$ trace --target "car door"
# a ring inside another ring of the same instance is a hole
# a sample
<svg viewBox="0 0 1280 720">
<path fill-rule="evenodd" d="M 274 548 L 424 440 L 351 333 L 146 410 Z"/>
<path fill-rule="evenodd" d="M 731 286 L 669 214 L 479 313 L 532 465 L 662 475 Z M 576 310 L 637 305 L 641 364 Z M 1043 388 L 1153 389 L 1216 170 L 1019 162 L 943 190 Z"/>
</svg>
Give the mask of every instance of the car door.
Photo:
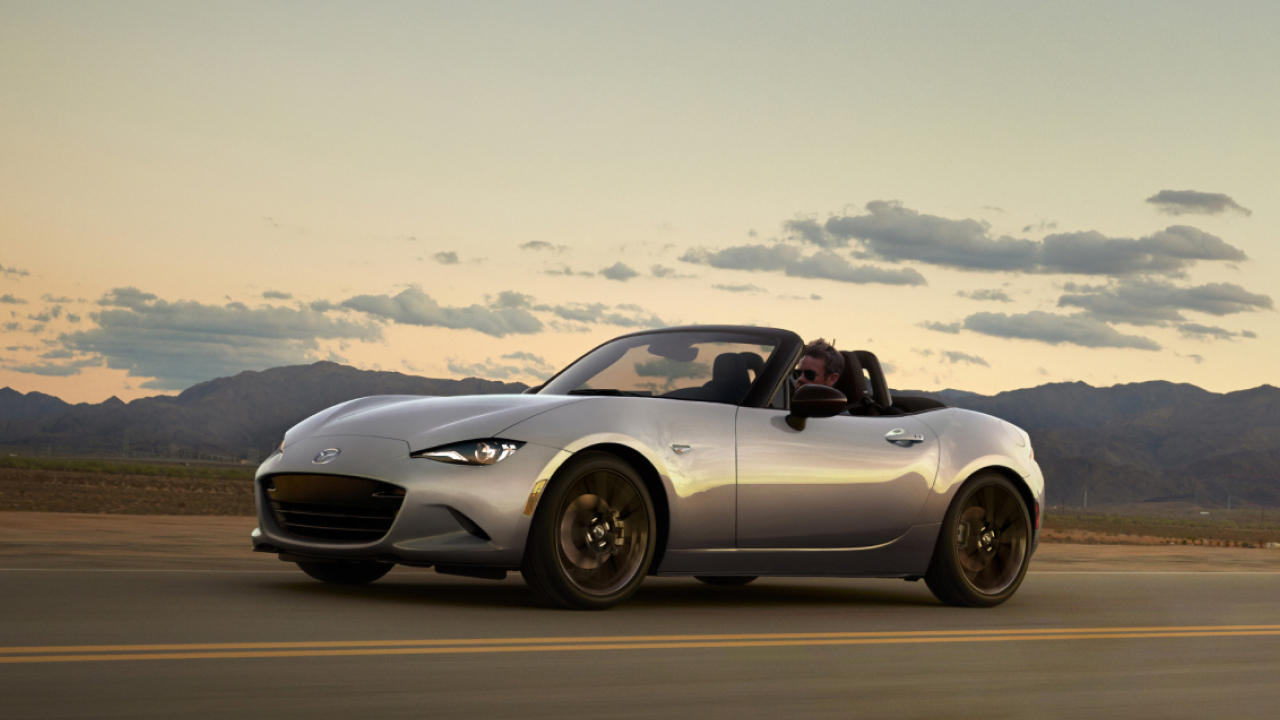
<svg viewBox="0 0 1280 720">
<path fill-rule="evenodd" d="M 786 411 L 767 408 L 740 408 L 737 418 L 737 548 L 806 548 L 819 549 L 865 547 L 886 543 L 902 535 L 915 522 L 936 477 L 939 454 L 937 436 L 922 422 L 910 416 L 809 418 L 805 430 L 796 432 L 785 423 Z"/>
</svg>

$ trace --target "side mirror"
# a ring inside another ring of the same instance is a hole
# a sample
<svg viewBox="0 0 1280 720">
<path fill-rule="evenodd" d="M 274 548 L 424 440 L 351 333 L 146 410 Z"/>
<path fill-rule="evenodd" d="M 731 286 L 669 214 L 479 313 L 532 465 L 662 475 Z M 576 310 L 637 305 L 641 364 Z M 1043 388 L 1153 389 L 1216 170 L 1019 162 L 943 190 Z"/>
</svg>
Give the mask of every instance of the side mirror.
<svg viewBox="0 0 1280 720">
<path fill-rule="evenodd" d="M 837 415 L 845 409 L 848 403 L 846 396 L 840 391 L 826 385 L 808 384 L 797 389 L 791 401 L 791 412 L 785 419 L 788 425 L 799 432 L 805 428 L 807 417 L 829 417 Z"/>
</svg>

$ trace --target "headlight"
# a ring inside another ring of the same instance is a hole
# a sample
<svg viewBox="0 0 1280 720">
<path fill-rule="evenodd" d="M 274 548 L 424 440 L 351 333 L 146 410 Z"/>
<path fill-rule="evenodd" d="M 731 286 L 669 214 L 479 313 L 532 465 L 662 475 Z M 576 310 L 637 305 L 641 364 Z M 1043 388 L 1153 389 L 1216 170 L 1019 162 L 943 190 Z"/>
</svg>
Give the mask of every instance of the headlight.
<svg viewBox="0 0 1280 720">
<path fill-rule="evenodd" d="M 436 448 L 411 453 L 411 457 L 431 459 L 447 463 L 473 465 L 493 465 L 509 457 L 523 446 L 523 442 L 494 439 L 485 439 L 458 443 Z"/>
</svg>

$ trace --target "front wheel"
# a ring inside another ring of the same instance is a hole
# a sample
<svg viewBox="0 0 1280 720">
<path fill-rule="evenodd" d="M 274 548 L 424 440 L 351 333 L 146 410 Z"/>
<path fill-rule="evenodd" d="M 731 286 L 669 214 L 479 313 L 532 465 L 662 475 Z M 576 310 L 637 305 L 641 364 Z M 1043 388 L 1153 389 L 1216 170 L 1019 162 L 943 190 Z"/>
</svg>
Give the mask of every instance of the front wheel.
<svg viewBox="0 0 1280 720">
<path fill-rule="evenodd" d="M 305 573 L 311 577 L 329 584 L 350 585 L 362 585 L 376 581 L 388 573 L 394 566 L 390 563 L 358 562 L 307 562 L 301 561 L 296 563 Z"/>
<path fill-rule="evenodd" d="M 1016 592 L 1026 573 L 1031 546 L 1032 531 L 1030 514 L 1019 492 L 1009 480 L 1001 475 L 991 473 L 977 476 L 966 482 L 954 499 L 944 520 L 925 579 L 929 588 L 938 599 L 949 605 L 965 607 L 993 607 L 1006 601 Z"/>
<path fill-rule="evenodd" d="M 654 554 L 656 533 L 654 508 L 644 482 L 632 467 L 613 454 L 592 451 L 573 458 L 554 478 L 538 506 L 532 524 L 521 573 L 536 595 L 547 604 L 572 609 L 607 609 L 627 600 L 635 593 L 647 573 Z"/>
</svg>

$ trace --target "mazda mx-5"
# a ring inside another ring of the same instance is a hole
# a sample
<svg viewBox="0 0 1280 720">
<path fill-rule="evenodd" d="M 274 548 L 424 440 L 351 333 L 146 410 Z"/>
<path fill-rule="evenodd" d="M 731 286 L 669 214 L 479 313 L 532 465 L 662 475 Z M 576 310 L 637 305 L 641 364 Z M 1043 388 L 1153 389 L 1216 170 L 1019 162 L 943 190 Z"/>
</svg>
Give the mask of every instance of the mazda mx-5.
<svg viewBox="0 0 1280 720">
<path fill-rule="evenodd" d="M 606 342 L 525 394 L 448 397 L 374 396 L 345 402 L 306 419 L 287 432 L 279 450 L 261 465 L 255 481 L 259 526 L 253 533 L 254 550 L 277 554 L 324 583 L 359 584 L 377 580 L 398 564 L 434 568 L 441 573 L 496 579 L 518 570 L 540 600 L 555 606 L 601 610 L 629 599 L 647 575 L 688 576 L 713 585 L 743 585 L 759 577 L 811 576 L 922 579 L 945 604 L 974 607 L 999 605 L 1017 591 L 1038 541 L 1044 485 L 1027 433 L 1005 421 L 926 398 L 893 396 L 872 352 L 841 352 L 845 367 L 834 386 L 796 383 L 805 345 L 791 331 L 745 326 L 692 326 L 634 333 Z"/>
</svg>

